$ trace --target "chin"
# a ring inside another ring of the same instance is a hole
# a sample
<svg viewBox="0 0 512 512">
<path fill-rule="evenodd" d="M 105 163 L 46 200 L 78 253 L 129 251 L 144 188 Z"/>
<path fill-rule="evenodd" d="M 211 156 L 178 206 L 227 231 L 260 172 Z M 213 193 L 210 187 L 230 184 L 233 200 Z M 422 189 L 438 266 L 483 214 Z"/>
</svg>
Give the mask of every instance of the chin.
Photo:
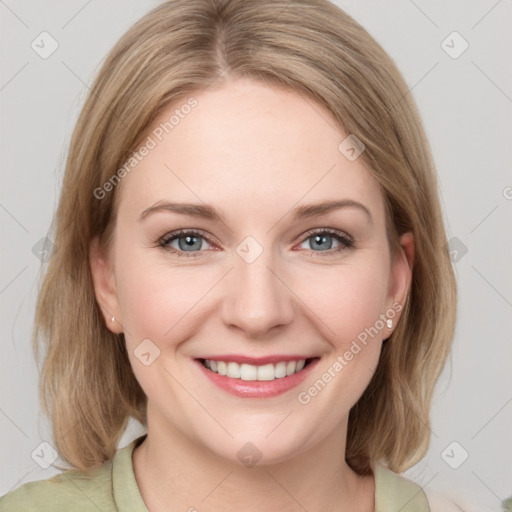
<svg viewBox="0 0 512 512">
<path fill-rule="evenodd" d="M 223 458 L 232 463 L 247 467 L 273 465 L 288 461 L 307 449 L 312 442 L 312 434 L 308 435 L 303 425 L 297 425 L 297 429 L 290 429 L 291 425 L 282 419 L 287 415 L 280 415 L 271 425 L 267 423 L 261 424 L 261 429 L 256 429 L 254 423 L 244 431 L 244 425 L 239 426 L 239 434 L 233 433 L 234 437 L 223 436 L 218 443 L 213 443 L 211 437 L 204 444 L 215 456 Z"/>
</svg>

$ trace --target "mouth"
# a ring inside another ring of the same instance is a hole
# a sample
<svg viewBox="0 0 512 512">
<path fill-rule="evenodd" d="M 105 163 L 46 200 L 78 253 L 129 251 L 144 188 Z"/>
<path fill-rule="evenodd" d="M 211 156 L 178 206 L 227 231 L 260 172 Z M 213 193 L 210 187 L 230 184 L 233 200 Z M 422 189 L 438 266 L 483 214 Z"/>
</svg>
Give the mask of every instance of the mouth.
<svg viewBox="0 0 512 512">
<path fill-rule="evenodd" d="M 276 363 L 268 363 L 259 365 L 246 363 L 240 363 L 233 361 L 228 361 L 212 359 L 199 359 L 203 366 L 212 372 L 233 379 L 240 379 L 246 381 L 270 381 L 291 376 L 300 372 L 316 358 L 308 358 L 296 360 L 283 360 Z"/>
<path fill-rule="evenodd" d="M 307 376 L 319 360 L 319 357 L 288 356 L 276 356 L 257 359 L 240 356 L 230 356 L 216 357 L 211 357 L 194 359 L 203 374 L 215 385 L 232 394 L 247 398 L 264 398 L 276 396 L 290 390 L 300 384 Z"/>
</svg>

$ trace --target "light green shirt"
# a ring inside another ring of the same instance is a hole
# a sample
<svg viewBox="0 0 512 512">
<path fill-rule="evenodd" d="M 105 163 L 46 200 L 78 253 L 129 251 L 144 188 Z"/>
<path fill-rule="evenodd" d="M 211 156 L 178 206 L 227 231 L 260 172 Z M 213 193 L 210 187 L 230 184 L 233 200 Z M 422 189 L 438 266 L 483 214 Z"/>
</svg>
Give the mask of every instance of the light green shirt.
<svg viewBox="0 0 512 512">
<path fill-rule="evenodd" d="M 132 464 L 132 453 L 134 448 L 143 441 L 147 434 L 144 434 L 116 452 L 113 461 L 104 464 L 94 470 L 92 476 L 88 478 L 82 473 L 76 470 L 66 471 L 49 479 L 27 483 L 0 498 L 0 512 L 129 512 L 148 512 L 137 485 Z M 373 466 L 376 486 L 375 504 L 377 512 L 431 512 L 426 497 L 421 487 L 417 484 L 391 471 L 383 465 L 374 462 Z"/>
</svg>

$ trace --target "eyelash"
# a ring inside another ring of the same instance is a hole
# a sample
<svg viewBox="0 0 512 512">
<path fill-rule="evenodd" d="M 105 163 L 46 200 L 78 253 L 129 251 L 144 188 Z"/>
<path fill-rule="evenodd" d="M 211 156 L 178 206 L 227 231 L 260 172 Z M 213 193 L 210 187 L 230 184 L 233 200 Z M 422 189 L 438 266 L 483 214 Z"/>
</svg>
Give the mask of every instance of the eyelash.
<svg viewBox="0 0 512 512">
<path fill-rule="evenodd" d="M 349 235 L 330 228 L 319 228 L 306 233 L 299 245 L 316 235 L 328 235 L 336 239 L 340 245 L 336 248 L 323 251 L 314 251 L 309 248 L 309 252 L 316 255 L 321 255 L 330 256 L 335 255 L 343 251 L 354 247 L 354 241 Z M 167 244 L 184 236 L 201 237 L 209 244 L 216 245 L 203 233 L 196 230 L 183 229 L 166 235 L 158 241 L 158 246 L 172 254 L 182 257 L 182 256 L 192 258 L 198 257 L 203 251 L 184 251 L 178 250 Z"/>
</svg>

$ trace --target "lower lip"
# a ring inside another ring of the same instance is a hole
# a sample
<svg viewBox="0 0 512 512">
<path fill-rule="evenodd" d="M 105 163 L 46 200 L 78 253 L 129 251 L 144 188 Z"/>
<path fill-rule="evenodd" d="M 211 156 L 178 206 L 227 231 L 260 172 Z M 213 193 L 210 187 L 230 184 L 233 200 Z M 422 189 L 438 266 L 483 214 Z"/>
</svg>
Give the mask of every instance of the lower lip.
<svg viewBox="0 0 512 512">
<path fill-rule="evenodd" d="M 239 397 L 254 398 L 268 398 L 280 395 L 292 389 L 302 383 L 316 365 L 319 359 L 314 359 L 299 372 L 289 376 L 275 379 L 271 381 L 247 381 L 240 379 L 236 379 L 220 375 L 207 369 L 199 360 L 195 360 L 196 363 L 209 380 L 220 388 L 230 393 Z"/>
</svg>

